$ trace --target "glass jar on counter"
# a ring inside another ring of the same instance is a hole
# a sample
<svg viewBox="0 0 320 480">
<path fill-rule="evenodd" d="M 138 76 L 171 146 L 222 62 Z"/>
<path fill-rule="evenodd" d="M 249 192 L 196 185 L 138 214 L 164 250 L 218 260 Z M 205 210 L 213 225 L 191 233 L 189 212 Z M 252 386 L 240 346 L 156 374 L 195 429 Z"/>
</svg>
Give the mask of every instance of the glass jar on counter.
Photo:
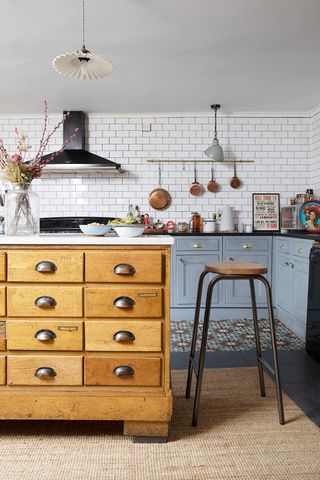
<svg viewBox="0 0 320 480">
<path fill-rule="evenodd" d="M 202 229 L 202 223 L 200 214 L 197 212 L 193 212 L 191 213 L 192 217 L 189 223 L 190 225 L 191 231 L 195 233 L 200 233 Z"/>
</svg>

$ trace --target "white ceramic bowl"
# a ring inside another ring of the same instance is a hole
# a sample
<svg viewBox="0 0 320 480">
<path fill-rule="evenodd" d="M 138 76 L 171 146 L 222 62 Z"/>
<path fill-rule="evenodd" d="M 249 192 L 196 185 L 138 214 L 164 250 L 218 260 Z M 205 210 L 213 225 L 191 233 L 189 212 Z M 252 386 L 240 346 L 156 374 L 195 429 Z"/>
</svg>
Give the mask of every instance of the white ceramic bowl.
<svg viewBox="0 0 320 480">
<path fill-rule="evenodd" d="M 100 224 L 102 225 L 79 225 L 80 230 L 86 235 L 91 236 L 102 236 L 108 233 L 111 229 L 111 225 L 106 225 Z"/>
<path fill-rule="evenodd" d="M 142 235 L 144 231 L 145 226 L 141 224 L 126 225 L 122 225 L 118 224 L 111 225 L 119 237 L 124 237 L 128 238 L 133 237 L 137 237 Z"/>
</svg>

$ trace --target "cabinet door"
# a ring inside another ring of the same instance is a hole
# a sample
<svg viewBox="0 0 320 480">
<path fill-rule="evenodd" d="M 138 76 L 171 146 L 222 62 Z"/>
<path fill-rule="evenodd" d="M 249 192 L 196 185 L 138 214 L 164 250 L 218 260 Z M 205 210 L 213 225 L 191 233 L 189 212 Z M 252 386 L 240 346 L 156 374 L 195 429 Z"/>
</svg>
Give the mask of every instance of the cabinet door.
<svg viewBox="0 0 320 480">
<path fill-rule="evenodd" d="M 225 283 L 226 301 L 226 305 L 251 306 L 250 284 L 248 280 L 226 280 Z M 270 258 L 269 254 L 250 254 L 233 252 L 229 252 L 225 260 L 231 260 L 242 262 L 253 262 L 260 263 L 267 266 L 270 270 Z M 256 301 L 258 305 L 262 305 L 266 304 L 266 298 L 265 287 L 263 283 L 259 281 L 255 281 L 255 285 Z"/>
<path fill-rule="evenodd" d="M 277 252 L 276 269 L 276 305 L 284 310 L 290 314 L 292 310 L 292 277 L 291 256 Z"/>
<path fill-rule="evenodd" d="M 309 262 L 304 261 L 293 257 L 292 264 L 292 296 L 293 294 L 292 303 L 292 313 L 293 317 L 304 325 L 306 325 L 307 312 L 308 294 L 309 268 Z"/>
<path fill-rule="evenodd" d="M 173 286 L 174 300 L 174 304 L 177 306 L 185 306 L 194 307 L 196 302 L 198 283 L 199 277 L 204 268 L 205 264 L 215 262 L 221 259 L 219 254 L 190 254 L 184 255 L 176 255 L 176 270 L 175 281 Z M 219 291 L 221 288 L 221 284 L 214 288 L 212 305 L 219 303 Z M 213 278 L 213 275 L 208 274 L 205 280 L 204 285 L 203 292 L 205 292 L 209 281 Z M 205 302 L 205 295 L 202 296 L 202 306 Z"/>
</svg>

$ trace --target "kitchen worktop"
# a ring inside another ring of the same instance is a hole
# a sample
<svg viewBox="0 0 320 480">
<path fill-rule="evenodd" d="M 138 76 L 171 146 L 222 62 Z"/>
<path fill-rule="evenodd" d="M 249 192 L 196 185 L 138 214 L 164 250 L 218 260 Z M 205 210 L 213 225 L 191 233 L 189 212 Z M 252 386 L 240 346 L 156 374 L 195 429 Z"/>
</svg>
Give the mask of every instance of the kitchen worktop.
<svg viewBox="0 0 320 480">
<path fill-rule="evenodd" d="M 182 233 L 174 232 L 169 235 L 174 237 L 189 236 L 240 236 L 282 236 L 292 238 L 304 239 L 316 241 L 320 241 L 320 233 L 309 233 L 304 230 L 302 231 L 296 231 L 288 233 L 274 232 L 252 232 L 248 233 L 246 232 L 242 233 L 234 232 L 226 232 L 206 233 L 202 233 L 190 232 Z"/>
<path fill-rule="evenodd" d="M 114 235 L 96 236 L 86 236 L 80 233 L 81 234 L 60 234 L 62 235 L 57 234 L 53 235 L 43 234 L 32 236 L 12 236 L 0 235 L 0 245 L 99 245 L 103 246 L 106 245 L 133 245 L 131 246 L 171 245 L 174 243 L 174 239 L 170 235 L 164 236 L 159 235 L 155 236 L 144 236 L 128 238 L 120 237 Z"/>
</svg>

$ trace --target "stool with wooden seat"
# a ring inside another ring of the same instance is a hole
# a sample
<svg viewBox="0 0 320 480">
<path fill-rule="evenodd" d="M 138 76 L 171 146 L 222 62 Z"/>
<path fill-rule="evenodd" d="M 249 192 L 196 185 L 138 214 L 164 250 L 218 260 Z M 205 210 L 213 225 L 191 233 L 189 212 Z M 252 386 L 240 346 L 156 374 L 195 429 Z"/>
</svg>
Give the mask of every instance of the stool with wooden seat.
<svg viewBox="0 0 320 480">
<path fill-rule="evenodd" d="M 272 373 L 275 378 L 277 399 L 279 416 L 279 424 L 284 425 L 284 412 L 280 378 L 276 339 L 274 314 L 273 309 L 271 289 L 268 280 L 262 275 L 267 273 L 267 269 L 264 265 L 257 263 L 250 263 L 230 261 L 206 264 L 204 270 L 201 274 L 199 280 L 194 322 L 192 342 L 189 363 L 187 384 L 186 391 L 186 398 L 190 398 L 190 394 L 192 379 L 192 373 L 195 372 L 196 378 L 196 386 L 193 412 L 192 425 L 197 427 L 197 422 L 199 410 L 201 390 L 205 357 L 212 296 L 214 286 L 221 280 L 248 280 L 250 285 L 256 349 L 258 369 L 259 375 L 261 396 L 265 396 L 265 390 L 263 366 Z M 267 300 L 269 316 L 274 368 L 262 357 L 259 332 L 254 280 L 262 281 L 266 288 Z M 196 365 L 195 358 L 196 345 L 198 332 L 200 310 L 204 278 L 209 272 L 217 275 L 209 282 L 207 290 L 204 317 L 202 337 L 198 365 Z"/>
</svg>

